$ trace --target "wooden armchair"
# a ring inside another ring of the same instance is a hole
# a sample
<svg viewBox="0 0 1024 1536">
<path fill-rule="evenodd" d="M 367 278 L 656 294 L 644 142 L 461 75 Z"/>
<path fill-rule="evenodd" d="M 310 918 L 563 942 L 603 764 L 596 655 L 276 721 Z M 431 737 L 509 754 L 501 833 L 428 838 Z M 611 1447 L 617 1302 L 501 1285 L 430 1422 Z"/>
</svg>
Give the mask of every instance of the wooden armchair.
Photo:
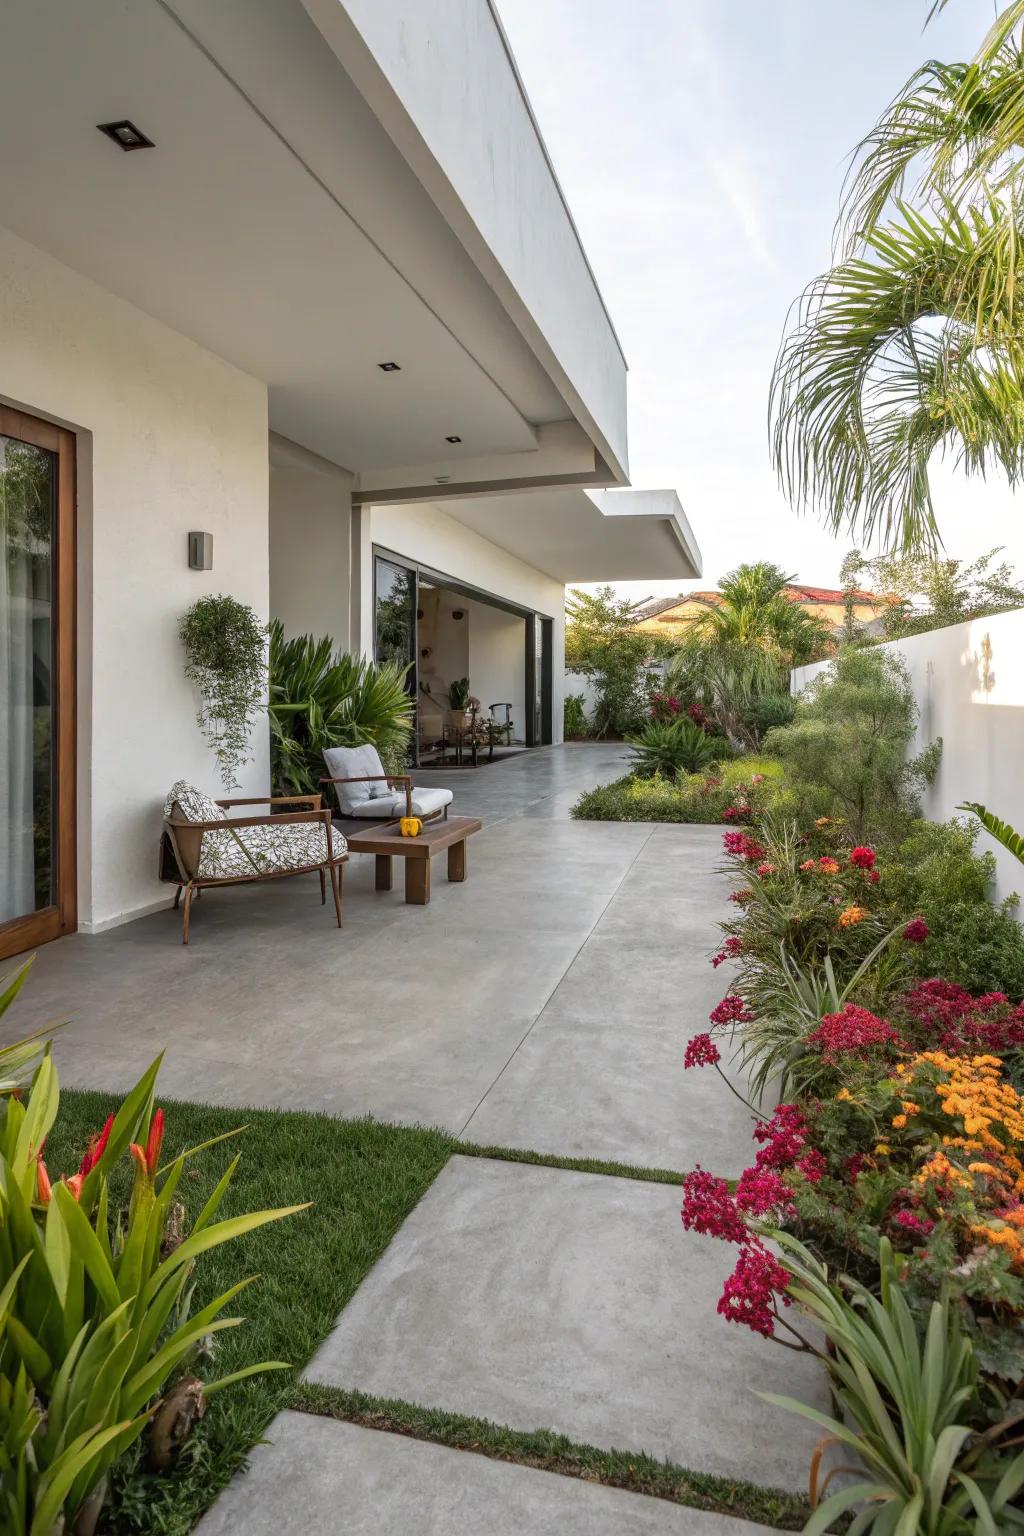
<svg viewBox="0 0 1024 1536">
<path fill-rule="evenodd" d="M 347 861 L 346 840 L 333 826 L 330 809 L 322 804 L 322 795 L 243 798 L 213 800 L 181 780 L 171 789 L 165 804 L 160 850 L 160 878 L 177 886 L 174 905 L 177 909 L 183 892 L 183 944 L 189 943 L 192 899 L 207 887 L 249 883 L 318 871 L 322 904 L 326 903 L 326 877 L 330 878 L 338 928 L 342 926 L 342 865 Z M 226 817 L 221 813 L 235 807 L 268 806 L 262 815 Z"/>
</svg>

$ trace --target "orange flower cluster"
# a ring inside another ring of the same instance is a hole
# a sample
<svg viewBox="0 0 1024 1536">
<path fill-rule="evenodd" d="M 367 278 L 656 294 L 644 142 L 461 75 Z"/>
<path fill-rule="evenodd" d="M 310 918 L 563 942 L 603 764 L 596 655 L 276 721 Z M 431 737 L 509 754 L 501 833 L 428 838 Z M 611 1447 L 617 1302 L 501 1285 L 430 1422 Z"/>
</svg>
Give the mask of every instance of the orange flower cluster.
<svg viewBox="0 0 1024 1536">
<path fill-rule="evenodd" d="M 856 905 L 850 905 L 841 911 L 838 918 L 839 926 L 843 928 L 857 925 L 870 915 L 867 909 Z"/>
<path fill-rule="evenodd" d="M 1018 1203 L 1024 1195 L 1024 1164 L 1014 1147 L 1024 1150 L 1024 1100 L 1002 1076 L 1002 1059 L 991 1055 L 952 1056 L 940 1051 L 920 1053 L 909 1065 L 897 1065 L 896 1076 L 906 1083 L 918 1065 L 930 1064 L 946 1077 L 933 1086 L 943 1114 L 961 1123 L 961 1134 L 942 1135 L 943 1150 L 934 1152 L 914 1176 L 916 1184 L 936 1183 L 975 1191 L 975 1179 L 984 1180 L 989 1201 L 994 1194 L 1000 1203 L 985 1220 L 970 1225 L 971 1236 L 1005 1251 L 1015 1268 L 1024 1270 L 1024 1208 Z M 895 1126 L 909 1111 L 909 1102 L 904 1102 Z"/>
</svg>

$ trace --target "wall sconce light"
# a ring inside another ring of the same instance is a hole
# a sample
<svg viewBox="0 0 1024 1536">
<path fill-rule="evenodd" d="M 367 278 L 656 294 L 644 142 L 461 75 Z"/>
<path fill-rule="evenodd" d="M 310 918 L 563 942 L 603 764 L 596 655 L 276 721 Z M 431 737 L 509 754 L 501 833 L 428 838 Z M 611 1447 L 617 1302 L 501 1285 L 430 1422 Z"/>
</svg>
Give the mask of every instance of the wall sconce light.
<svg viewBox="0 0 1024 1536">
<path fill-rule="evenodd" d="M 206 532 L 188 532 L 188 564 L 190 569 L 197 570 L 210 570 L 213 566 L 213 534 Z"/>
</svg>

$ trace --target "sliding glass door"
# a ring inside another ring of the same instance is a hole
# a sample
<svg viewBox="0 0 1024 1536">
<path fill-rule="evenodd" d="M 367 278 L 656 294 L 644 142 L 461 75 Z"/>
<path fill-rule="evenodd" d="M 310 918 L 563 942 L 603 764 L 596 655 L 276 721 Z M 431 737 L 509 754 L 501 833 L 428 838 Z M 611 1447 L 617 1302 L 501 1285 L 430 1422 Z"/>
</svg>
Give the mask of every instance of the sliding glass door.
<svg viewBox="0 0 1024 1536">
<path fill-rule="evenodd" d="M 0 848 L 0 957 L 14 954 L 72 930 L 75 925 L 74 720 L 74 440 L 71 433 L 24 414 L 0 406 Z"/>
</svg>

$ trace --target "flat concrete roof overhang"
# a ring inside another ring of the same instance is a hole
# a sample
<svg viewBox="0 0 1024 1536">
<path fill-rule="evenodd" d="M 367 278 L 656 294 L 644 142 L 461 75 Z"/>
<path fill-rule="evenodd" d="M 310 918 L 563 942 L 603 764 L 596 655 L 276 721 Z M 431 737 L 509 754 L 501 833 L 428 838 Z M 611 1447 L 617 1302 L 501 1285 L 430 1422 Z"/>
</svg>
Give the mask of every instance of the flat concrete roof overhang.
<svg viewBox="0 0 1024 1536">
<path fill-rule="evenodd" d="M 438 504 L 441 511 L 540 571 L 565 584 L 634 580 L 691 579 L 702 575 L 701 553 L 675 490 L 621 489 L 591 492 L 575 488 L 555 488 L 547 490 L 486 496 L 455 497 Z"/>
<path fill-rule="evenodd" d="M 625 365 L 489 0 L 415 4 L 386 0 L 4 0 L 0 52 L 0 224 L 268 385 L 271 429 L 355 474 L 384 498 L 446 495 L 437 485 L 615 484 L 625 481 Z M 155 146 L 125 153 L 96 126 L 129 119 Z"/>
</svg>

